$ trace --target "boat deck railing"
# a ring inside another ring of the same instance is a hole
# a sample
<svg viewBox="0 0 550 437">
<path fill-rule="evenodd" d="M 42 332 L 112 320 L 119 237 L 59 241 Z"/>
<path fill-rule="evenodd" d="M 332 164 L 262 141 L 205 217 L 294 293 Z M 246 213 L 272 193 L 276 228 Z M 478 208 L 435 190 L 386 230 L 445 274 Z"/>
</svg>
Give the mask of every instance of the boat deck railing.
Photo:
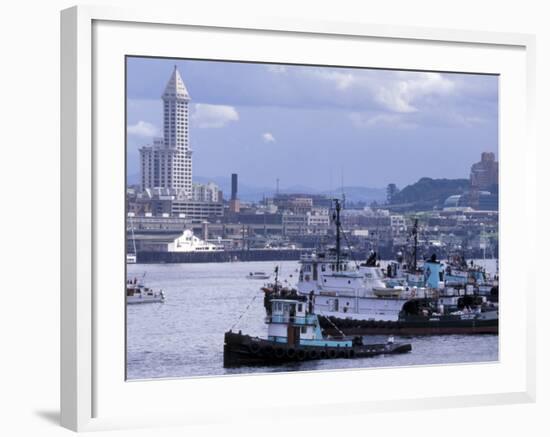
<svg viewBox="0 0 550 437">
<path fill-rule="evenodd" d="M 315 315 L 298 316 L 280 315 L 270 315 L 265 318 L 265 322 L 268 323 L 294 324 L 297 325 L 317 325 L 317 316 Z"/>
</svg>

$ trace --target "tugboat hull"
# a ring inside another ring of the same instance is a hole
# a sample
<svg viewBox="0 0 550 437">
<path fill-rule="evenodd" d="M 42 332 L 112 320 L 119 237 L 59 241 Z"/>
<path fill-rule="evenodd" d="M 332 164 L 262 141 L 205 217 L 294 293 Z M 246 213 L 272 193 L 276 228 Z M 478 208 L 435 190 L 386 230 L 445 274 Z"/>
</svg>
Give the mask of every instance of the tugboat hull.
<svg viewBox="0 0 550 437">
<path fill-rule="evenodd" d="M 348 319 L 344 319 L 329 317 L 329 322 L 324 318 L 320 318 L 320 325 L 326 335 L 334 335 L 338 333 L 335 326 L 346 335 L 389 335 L 410 336 L 433 335 L 460 335 L 483 334 L 498 334 L 498 318 L 494 319 L 481 319 L 477 318 L 463 319 L 456 317 L 427 318 L 423 317 L 412 317 L 408 320 L 390 321 L 372 321 Z"/>
<path fill-rule="evenodd" d="M 224 367 L 252 366 L 257 365 L 274 365 L 286 363 L 326 359 L 345 358 L 349 359 L 371 357 L 379 355 L 403 353 L 409 352 L 412 348 L 410 344 L 382 344 L 356 345 L 349 347 L 329 347 L 302 345 L 290 345 L 228 331 L 225 335 L 224 354 Z"/>
</svg>

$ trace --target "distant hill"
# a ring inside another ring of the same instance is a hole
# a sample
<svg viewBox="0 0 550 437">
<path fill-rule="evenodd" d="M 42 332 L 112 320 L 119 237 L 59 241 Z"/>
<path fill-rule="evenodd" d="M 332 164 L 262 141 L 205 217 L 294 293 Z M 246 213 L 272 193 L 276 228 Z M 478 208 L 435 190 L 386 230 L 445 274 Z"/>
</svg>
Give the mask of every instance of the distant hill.
<svg viewBox="0 0 550 437">
<path fill-rule="evenodd" d="M 351 202 L 364 202 L 368 204 L 374 201 L 381 202 L 385 200 L 386 193 L 385 188 L 376 188 L 352 186 L 343 188 L 347 200 Z M 258 201 L 264 197 L 273 197 L 275 194 L 275 187 L 266 187 L 249 185 L 239 180 L 238 195 L 241 200 L 246 201 Z M 295 185 L 290 187 L 282 188 L 278 191 L 282 194 L 320 194 L 324 195 L 341 196 L 342 188 L 335 191 L 324 190 L 303 185 Z M 194 181 L 204 183 L 211 181 L 217 183 L 224 193 L 224 197 L 228 198 L 230 194 L 230 177 L 209 177 L 193 176 Z"/>
<path fill-rule="evenodd" d="M 386 200 L 386 188 L 376 188 L 356 186 L 346 186 L 334 192 L 325 191 L 320 194 L 329 195 L 334 195 L 338 197 L 341 196 L 342 191 L 344 192 L 346 201 L 357 203 L 359 202 L 363 202 L 368 205 L 373 202 L 382 203 Z"/>
<path fill-rule="evenodd" d="M 355 186 L 343 187 L 347 202 L 365 202 L 367 205 L 374 201 L 381 203 L 385 202 L 386 192 L 385 188 L 375 188 Z M 244 201 L 259 201 L 264 197 L 273 197 L 275 193 L 275 187 L 270 187 L 249 185 L 239 180 L 238 193 L 239 198 Z M 282 188 L 278 191 L 282 194 L 320 194 L 330 196 L 341 196 L 342 188 L 335 191 L 322 190 L 302 185 L 296 185 L 290 187 Z M 226 199 L 230 198 L 231 186 L 231 180 L 229 176 L 211 177 L 197 176 L 193 175 L 193 182 L 205 183 L 212 182 L 217 184 L 223 192 Z M 139 184 L 139 173 L 128 173 L 128 185 Z"/>
<path fill-rule="evenodd" d="M 413 204 L 425 207 L 441 206 L 448 197 L 452 195 L 461 194 L 467 191 L 470 183 L 468 179 L 433 179 L 425 177 L 413 184 L 405 187 L 393 196 L 392 201 L 392 205 Z"/>
</svg>

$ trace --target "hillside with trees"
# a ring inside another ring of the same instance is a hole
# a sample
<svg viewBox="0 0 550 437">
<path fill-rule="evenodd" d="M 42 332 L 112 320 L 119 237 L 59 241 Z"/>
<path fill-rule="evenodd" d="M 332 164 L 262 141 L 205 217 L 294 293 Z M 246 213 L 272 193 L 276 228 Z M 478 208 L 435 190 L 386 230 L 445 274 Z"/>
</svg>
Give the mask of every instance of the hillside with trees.
<svg viewBox="0 0 550 437">
<path fill-rule="evenodd" d="M 405 187 L 401 190 L 392 195 L 391 202 L 392 205 L 414 205 L 415 208 L 427 208 L 440 207 L 449 196 L 458 194 L 462 194 L 469 190 L 469 179 L 434 179 L 425 177 L 413 184 Z"/>
</svg>

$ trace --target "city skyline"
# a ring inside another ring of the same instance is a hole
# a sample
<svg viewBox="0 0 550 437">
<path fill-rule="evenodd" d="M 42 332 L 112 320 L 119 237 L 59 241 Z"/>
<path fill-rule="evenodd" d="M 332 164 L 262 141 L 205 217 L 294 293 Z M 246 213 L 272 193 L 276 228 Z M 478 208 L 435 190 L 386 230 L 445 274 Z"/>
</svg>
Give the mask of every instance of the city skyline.
<svg viewBox="0 0 550 437">
<path fill-rule="evenodd" d="M 190 96 L 189 117 L 190 144 L 193 151 L 193 177 L 218 179 L 235 171 L 249 186 L 274 187 L 276 179 L 280 179 L 281 189 L 293 186 L 313 187 L 319 191 L 336 190 L 341 186 L 383 187 L 392 182 L 402 187 L 426 176 L 436 178 L 467 178 L 472 164 L 478 160 L 481 152 L 494 152 L 498 157 L 498 78 L 494 76 L 321 67 L 145 58 L 128 58 L 127 80 L 128 142 L 127 168 L 130 182 L 138 182 L 138 149 L 153 143 L 154 138 L 163 137 L 163 104 L 160 97 L 173 70 L 177 65 Z"/>
</svg>

